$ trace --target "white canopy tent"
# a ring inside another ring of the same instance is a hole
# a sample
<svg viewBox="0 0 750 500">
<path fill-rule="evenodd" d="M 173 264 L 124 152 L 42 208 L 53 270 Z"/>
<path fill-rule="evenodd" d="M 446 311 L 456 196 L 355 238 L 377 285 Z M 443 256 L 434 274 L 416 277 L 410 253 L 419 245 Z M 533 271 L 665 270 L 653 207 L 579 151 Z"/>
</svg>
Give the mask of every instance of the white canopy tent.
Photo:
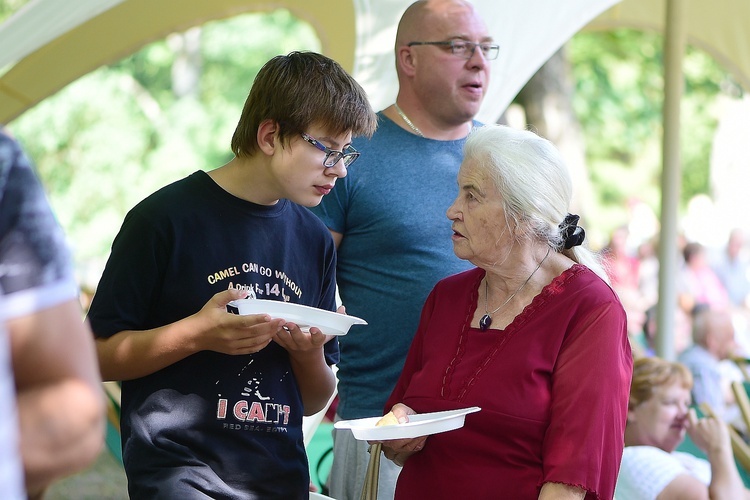
<svg viewBox="0 0 750 500">
<path fill-rule="evenodd" d="M 393 56 L 393 44 L 397 22 L 410 0 L 278 0 L 270 3 L 262 0 L 99 0 L 34 0 L 0 26 L 0 123 L 7 122 L 76 79 L 102 65 L 111 63 L 170 33 L 237 14 L 285 8 L 312 25 L 321 40 L 321 50 L 351 71 L 368 93 L 376 110 L 393 103 L 397 90 Z M 492 80 L 478 119 L 494 123 L 526 82 L 569 38 L 582 29 L 608 29 L 624 27 L 665 32 L 665 99 L 661 226 L 662 230 L 658 353 L 670 360 L 674 355 L 670 334 L 676 302 L 675 278 L 676 270 L 675 254 L 680 177 L 679 140 L 679 113 L 682 83 L 682 56 L 686 43 L 705 50 L 726 67 L 745 88 L 750 90 L 750 0 L 571 0 L 563 2 L 556 0 L 473 0 L 501 48 L 499 59 L 493 62 Z"/>
<path fill-rule="evenodd" d="M 210 21 L 244 13 L 286 8 L 312 25 L 320 38 L 323 52 L 339 61 L 364 85 L 376 109 L 393 102 L 396 92 L 393 46 L 398 19 L 412 0 L 321 0 L 312 4 L 303 0 L 211 0 L 79 0 L 70 3 L 58 0 L 33 0 L 0 26 L 0 123 L 7 122 L 72 81 L 104 64 L 113 62 L 168 34 Z M 562 2 L 551 0 L 473 0 L 501 47 L 500 57 L 493 64 L 493 78 L 479 118 L 485 121 L 495 121 L 526 82 L 547 59 L 578 31 L 611 29 L 623 27 L 663 32 L 667 23 L 666 0 L 581 0 Z M 732 72 L 745 88 L 750 88 L 750 3 L 745 0 L 676 0 L 673 4 L 683 7 L 687 43 L 706 51 Z"/>
<path fill-rule="evenodd" d="M 56 0 L 34 0 L 0 26 L 0 122 L 7 122 L 72 81 L 104 64 L 111 63 L 168 34 L 210 21 L 244 13 L 286 8 L 313 26 L 321 41 L 322 52 L 337 60 L 355 76 L 368 93 L 375 108 L 379 109 L 394 101 L 397 89 L 393 53 L 396 25 L 403 11 L 414 0 L 322 0 L 314 3 L 301 0 L 284 0 L 273 2 L 253 0 L 78 0 L 72 3 Z M 495 121 L 526 82 L 551 55 L 590 20 L 614 4 L 617 0 L 579 0 L 573 3 L 544 0 L 474 0 L 474 4 L 486 19 L 490 32 L 501 46 L 501 55 L 493 64 L 493 78 L 479 118 L 484 121 Z M 540 11 L 549 14 L 540 19 Z"/>
</svg>

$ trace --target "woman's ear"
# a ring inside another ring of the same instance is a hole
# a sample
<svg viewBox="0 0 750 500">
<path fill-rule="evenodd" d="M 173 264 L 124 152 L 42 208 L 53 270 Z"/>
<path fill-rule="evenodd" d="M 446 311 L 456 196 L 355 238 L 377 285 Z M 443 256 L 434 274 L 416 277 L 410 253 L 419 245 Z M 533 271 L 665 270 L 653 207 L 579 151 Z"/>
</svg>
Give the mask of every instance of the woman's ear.
<svg viewBox="0 0 750 500">
<path fill-rule="evenodd" d="M 270 157 L 274 154 L 278 141 L 280 140 L 278 135 L 279 129 L 278 123 L 275 120 L 267 119 L 261 122 L 257 131 L 257 139 L 259 150 Z"/>
<path fill-rule="evenodd" d="M 626 419 L 627 424 L 631 424 L 636 422 L 636 417 L 635 412 L 631 409 L 629 407 L 627 415 L 627 421 Z"/>
</svg>

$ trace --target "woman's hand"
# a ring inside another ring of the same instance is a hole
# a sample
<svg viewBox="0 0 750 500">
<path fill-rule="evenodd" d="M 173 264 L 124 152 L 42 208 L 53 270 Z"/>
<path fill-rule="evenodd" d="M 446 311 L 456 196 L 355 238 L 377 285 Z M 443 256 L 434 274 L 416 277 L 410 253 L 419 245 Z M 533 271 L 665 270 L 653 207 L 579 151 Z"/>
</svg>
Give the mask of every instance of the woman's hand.
<svg viewBox="0 0 750 500">
<path fill-rule="evenodd" d="M 731 443 L 727 426 L 725 423 L 716 417 L 708 416 L 699 419 L 694 408 L 689 410 L 688 419 L 688 427 L 687 432 L 690 437 L 697 446 L 708 455 L 725 452 L 731 453 Z"/>
<path fill-rule="evenodd" d="M 397 465 L 403 466 L 405 462 L 410 456 L 424 448 L 428 436 L 421 436 L 416 438 L 398 439 L 379 441 L 368 441 L 369 444 L 381 443 L 383 452 L 386 457 Z M 391 413 L 395 416 L 399 423 L 405 423 L 409 421 L 408 416 L 416 414 L 414 410 L 402 403 L 398 403 L 392 407 Z"/>
<path fill-rule="evenodd" d="M 711 480 L 706 493 L 709 498 L 725 498 L 730 499 L 750 498 L 750 492 L 744 486 L 736 465 L 732 449 L 729 427 L 726 423 L 712 413 L 701 419 L 697 418 L 695 410 L 691 409 L 688 415 L 688 433 L 698 447 L 704 450 L 711 465 Z M 677 477 L 668 487 L 677 482 Z M 684 498 L 686 494 L 681 494 L 678 498 Z M 695 492 L 695 487 L 690 491 Z"/>
</svg>

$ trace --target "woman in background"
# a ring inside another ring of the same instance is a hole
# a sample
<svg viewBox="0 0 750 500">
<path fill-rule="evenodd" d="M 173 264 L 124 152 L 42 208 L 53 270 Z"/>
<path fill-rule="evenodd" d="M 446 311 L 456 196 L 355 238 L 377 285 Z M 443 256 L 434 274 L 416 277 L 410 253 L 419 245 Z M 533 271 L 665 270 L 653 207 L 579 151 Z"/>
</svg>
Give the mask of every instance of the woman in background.
<svg viewBox="0 0 750 500">
<path fill-rule="evenodd" d="M 651 357 L 635 360 L 633 373 L 622 463 L 616 490 L 616 500 L 723 499 L 730 500 L 750 498 L 750 493 L 744 486 L 735 464 L 727 426 L 723 421 L 710 417 L 697 419 L 694 410 L 690 410 L 693 376 L 684 365 Z M 698 447 L 707 454 L 708 461 L 688 453 L 675 451 L 685 438 L 686 432 Z"/>
</svg>

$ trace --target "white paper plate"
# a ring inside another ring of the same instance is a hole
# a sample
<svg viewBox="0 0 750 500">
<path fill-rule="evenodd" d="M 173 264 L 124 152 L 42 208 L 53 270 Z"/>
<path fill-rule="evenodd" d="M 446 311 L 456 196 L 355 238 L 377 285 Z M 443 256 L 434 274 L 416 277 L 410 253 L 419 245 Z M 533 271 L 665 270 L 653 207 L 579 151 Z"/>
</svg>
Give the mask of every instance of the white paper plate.
<svg viewBox="0 0 750 500">
<path fill-rule="evenodd" d="M 267 314 L 274 318 L 282 318 L 297 325 L 306 332 L 311 327 L 317 327 L 324 333 L 328 335 L 346 335 L 351 326 L 357 324 L 367 325 L 367 322 L 360 318 L 302 305 L 278 301 L 255 299 L 239 299 L 229 303 L 227 307 L 229 311 L 239 315 L 260 314 Z"/>
<path fill-rule="evenodd" d="M 335 429 L 350 429 L 357 440 L 384 440 L 413 438 L 457 429 L 463 427 L 465 415 L 480 411 L 481 407 L 470 407 L 470 408 L 412 415 L 409 416 L 409 422 L 396 425 L 389 425 L 376 427 L 375 424 L 383 417 L 376 417 L 339 421 L 334 424 Z"/>
<path fill-rule="evenodd" d="M 333 498 L 316 492 L 310 492 L 309 497 L 310 500 L 334 500 Z"/>
</svg>

